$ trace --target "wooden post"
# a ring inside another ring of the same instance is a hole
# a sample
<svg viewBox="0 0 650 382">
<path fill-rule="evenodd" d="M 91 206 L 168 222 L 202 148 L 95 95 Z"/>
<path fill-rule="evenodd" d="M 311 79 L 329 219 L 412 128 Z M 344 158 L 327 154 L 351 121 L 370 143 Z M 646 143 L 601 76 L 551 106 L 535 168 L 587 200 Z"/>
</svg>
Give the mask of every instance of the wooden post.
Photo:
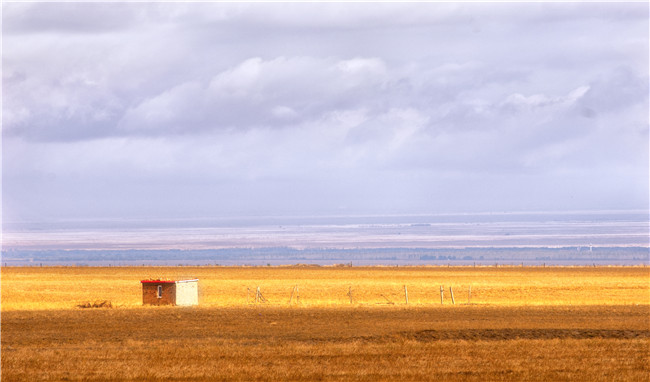
<svg viewBox="0 0 650 382">
<path fill-rule="evenodd" d="M 407 287 L 408 286 L 404 285 L 405 302 L 407 305 L 408 303 L 408 294 Z"/>
<path fill-rule="evenodd" d="M 452 304 L 455 304 L 455 301 L 452 287 L 450 285 L 450 293 L 452 301 Z"/>
<path fill-rule="evenodd" d="M 256 293 L 256 297 L 255 302 L 258 303 L 260 302 L 260 288 L 261 287 L 257 286 Z"/>
<path fill-rule="evenodd" d="M 440 294 L 441 304 L 443 304 L 443 300 L 444 288 L 443 286 L 440 286 Z"/>
<path fill-rule="evenodd" d="M 295 285 L 292 289 L 290 297 L 289 304 L 291 304 L 296 288 L 296 287 Z"/>
<path fill-rule="evenodd" d="M 468 297 L 468 305 L 471 304 L 471 285 L 469 286 Z"/>
<path fill-rule="evenodd" d="M 299 303 L 300 303 L 299 298 L 299 288 L 296 284 L 295 288 L 296 292 L 296 302 Z"/>
</svg>

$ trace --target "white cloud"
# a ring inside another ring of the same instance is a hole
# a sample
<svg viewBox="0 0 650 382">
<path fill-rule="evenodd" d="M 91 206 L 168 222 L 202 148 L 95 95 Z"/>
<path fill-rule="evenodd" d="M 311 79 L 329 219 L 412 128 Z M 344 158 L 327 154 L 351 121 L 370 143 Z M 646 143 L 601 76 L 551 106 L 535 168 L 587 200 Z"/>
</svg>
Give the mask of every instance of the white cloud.
<svg viewBox="0 0 650 382">
<path fill-rule="evenodd" d="M 562 107 L 571 107 L 590 90 L 590 86 L 581 86 L 571 91 L 566 96 L 549 96 L 542 94 L 537 94 L 526 96 L 518 93 L 510 95 L 503 103 L 504 106 L 511 105 L 518 107 L 533 108 L 557 106 Z"/>
<path fill-rule="evenodd" d="M 293 119 L 298 116 L 298 114 L 293 108 L 285 106 L 276 106 L 272 108 L 271 112 L 275 117 L 286 120 L 290 120 Z"/>
<path fill-rule="evenodd" d="M 117 128 L 129 131 L 154 130 L 163 130 L 163 132 L 176 131 L 186 131 L 200 122 L 200 116 L 197 115 L 197 111 L 201 112 L 204 96 L 204 92 L 200 84 L 193 82 L 187 82 L 179 85 L 162 93 L 144 101 L 127 111 Z"/>
<path fill-rule="evenodd" d="M 367 73 L 370 75 L 380 76 L 385 74 L 386 70 L 386 66 L 382 60 L 377 58 L 352 58 L 354 59 L 340 61 L 336 64 L 337 68 L 344 72 L 357 75 L 360 73 Z"/>
<path fill-rule="evenodd" d="M 259 84 L 259 79 L 262 69 L 263 62 L 261 58 L 255 57 L 246 60 L 234 68 L 219 74 L 213 78 L 210 84 L 210 89 L 215 92 L 217 96 L 241 98 L 239 97 L 254 96 L 250 93 L 252 88 Z"/>
</svg>

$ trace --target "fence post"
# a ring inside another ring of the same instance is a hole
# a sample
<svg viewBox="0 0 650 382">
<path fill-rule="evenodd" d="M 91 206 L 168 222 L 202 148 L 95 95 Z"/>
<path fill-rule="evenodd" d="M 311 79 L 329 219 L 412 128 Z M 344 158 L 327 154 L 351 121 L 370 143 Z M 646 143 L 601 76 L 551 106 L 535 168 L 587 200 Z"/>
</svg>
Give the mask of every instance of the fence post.
<svg viewBox="0 0 650 382">
<path fill-rule="evenodd" d="M 440 289 L 440 294 L 441 306 L 443 303 L 443 296 L 444 292 L 444 288 L 441 284 Z"/>
<path fill-rule="evenodd" d="M 408 294 L 407 287 L 408 286 L 404 285 L 405 302 L 407 305 L 408 303 Z"/>
<path fill-rule="evenodd" d="M 455 301 L 452 287 L 450 285 L 450 293 L 452 301 L 452 304 L 455 304 Z"/>
</svg>

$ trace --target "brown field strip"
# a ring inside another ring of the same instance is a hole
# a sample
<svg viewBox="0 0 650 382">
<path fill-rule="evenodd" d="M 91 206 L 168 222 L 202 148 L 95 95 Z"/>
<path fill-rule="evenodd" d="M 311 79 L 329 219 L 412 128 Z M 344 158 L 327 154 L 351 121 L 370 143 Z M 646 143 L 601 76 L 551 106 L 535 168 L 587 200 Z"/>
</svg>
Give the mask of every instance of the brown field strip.
<svg viewBox="0 0 650 382">
<path fill-rule="evenodd" d="M 2 381 L 71 380 L 106 380 L 161 381 L 165 380 L 296 381 L 330 380 L 335 381 L 423 381 L 427 380 L 512 381 L 647 381 L 650 374 L 650 280 L 647 268 L 451 268 L 433 267 L 411 268 L 311 268 L 143 267 L 115 268 L 36 267 L 2 269 Z M 173 277 L 193 276 L 201 280 L 201 305 L 197 307 L 142 307 L 139 279 L 156 276 Z M 110 299 L 114 308 L 75 308 L 80 302 Z M 259 285 L 269 303 L 253 305 L 248 291 Z M 288 302 L 294 285 L 300 286 L 300 303 Z M 472 304 L 466 304 L 460 290 L 472 285 Z M 457 291 L 456 304 L 452 305 L 447 292 L 450 285 Z M 445 285 L 445 304 L 440 306 L 439 285 Z M 403 286 L 408 285 L 409 304 L 404 303 Z M 351 304 L 347 291 L 353 290 L 355 301 Z"/>
<path fill-rule="evenodd" d="M 650 370 L 648 305 L 642 306 L 520 307 L 493 307 L 465 306 L 458 309 L 432 308 L 297 308 L 265 307 L 230 308 L 187 308 L 113 309 L 5 312 L 2 317 L 2 378 L 7 381 L 30 380 L 344 380 L 586 380 L 646 380 Z"/>
</svg>

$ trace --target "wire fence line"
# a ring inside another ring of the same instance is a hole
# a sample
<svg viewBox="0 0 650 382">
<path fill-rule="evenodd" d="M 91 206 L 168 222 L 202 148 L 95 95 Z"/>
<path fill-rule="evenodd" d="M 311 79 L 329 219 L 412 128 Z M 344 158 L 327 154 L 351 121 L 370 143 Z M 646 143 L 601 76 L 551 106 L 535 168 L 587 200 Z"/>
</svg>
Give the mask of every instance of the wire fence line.
<svg viewBox="0 0 650 382">
<path fill-rule="evenodd" d="M 472 285 L 443 286 L 439 285 L 424 288 L 411 286 L 404 284 L 399 287 L 389 288 L 372 288 L 349 285 L 347 290 L 339 288 L 337 291 L 329 290 L 325 293 L 321 290 L 305 287 L 296 284 L 289 287 L 265 287 L 258 285 L 246 287 L 245 304 L 250 305 L 287 305 L 296 306 L 326 303 L 337 305 L 347 304 L 354 305 L 372 304 L 377 305 L 443 305 L 447 304 L 454 305 L 467 305 L 472 304 Z M 478 292 L 475 287 L 474 292 L 475 299 Z"/>
</svg>

